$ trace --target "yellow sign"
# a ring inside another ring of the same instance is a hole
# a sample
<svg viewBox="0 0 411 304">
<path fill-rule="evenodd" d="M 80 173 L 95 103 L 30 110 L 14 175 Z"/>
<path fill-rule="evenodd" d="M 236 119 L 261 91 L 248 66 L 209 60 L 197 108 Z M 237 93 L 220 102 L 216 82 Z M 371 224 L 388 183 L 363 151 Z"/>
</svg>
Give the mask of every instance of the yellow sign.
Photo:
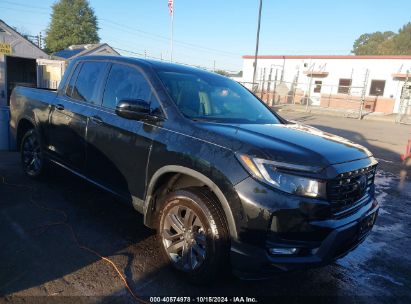
<svg viewBox="0 0 411 304">
<path fill-rule="evenodd" d="M 0 43 L 0 54 L 11 55 L 12 53 L 12 49 L 10 44 L 4 43 Z"/>
</svg>

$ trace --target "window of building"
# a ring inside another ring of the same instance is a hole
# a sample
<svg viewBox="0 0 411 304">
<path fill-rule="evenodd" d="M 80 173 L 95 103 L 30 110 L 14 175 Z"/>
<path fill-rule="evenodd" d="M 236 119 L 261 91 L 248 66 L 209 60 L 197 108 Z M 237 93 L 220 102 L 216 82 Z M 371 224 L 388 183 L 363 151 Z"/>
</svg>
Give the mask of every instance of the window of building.
<svg viewBox="0 0 411 304">
<path fill-rule="evenodd" d="M 384 94 L 385 84 L 385 80 L 372 80 L 369 94 L 371 96 L 381 96 Z"/>
<path fill-rule="evenodd" d="M 151 103 L 152 113 L 161 116 L 160 106 L 157 100 L 154 96 L 151 86 L 142 74 L 136 69 L 127 65 L 114 64 L 111 69 L 107 82 L 103 98 L 103 106 L 114 109 L 119 101 L 126 99 L 140 99 Z"/>
<path fill-rule="evenodd" d="M 76 84 L 72 90 L 71 97 L 77 100 L 97 104 L 100 102 L 98 101 L 100 83 L 104 74 L 107 64 L 103 62 L 91 62 L 84 62 L 77 78 Z"/>
<path fill-rule="evenodd" d="M 322 81 L 315 81 L 314 93 L 321 93 Z"/>
<path fill-rule="evenodd" d="M 347 94 L 349 93 L 352 82 L 352 79 L 339 79 L 338 93 L 343 94 Z"/>
</svg>

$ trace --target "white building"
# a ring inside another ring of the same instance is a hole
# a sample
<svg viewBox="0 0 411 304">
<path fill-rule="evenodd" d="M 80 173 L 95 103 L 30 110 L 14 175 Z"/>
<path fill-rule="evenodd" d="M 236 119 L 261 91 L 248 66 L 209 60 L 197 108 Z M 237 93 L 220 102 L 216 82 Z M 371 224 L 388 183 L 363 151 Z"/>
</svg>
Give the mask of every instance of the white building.
<svg viewBox="0 0 411 304">
<path fill-rule="evenodd" d="M 347 56 L 258 56 L 256 81 L 259 85 L 259 91 L 264 90 L 262 95 L 267 94 L 268 99 L 273 98 L 275 102 L 288 103 L 286 102 L 303 103 L 308 99 L 310 105 L 315 105 L 336 108 L 357 109 L 362 95 L 365 101 L 365 109 L 371 112 L 394 113 L 399 112 L 401 95 L 408 70 L 410 74 L 409 84 L 411 84 L 411 56 L 359 56 L 349 55 Z M 253 79 L 254 56 L 246 54 L 243 58 L 243 82 L 250 87 Z M 270 94 L 275 91 L 274 98 Z"/>
</svg>

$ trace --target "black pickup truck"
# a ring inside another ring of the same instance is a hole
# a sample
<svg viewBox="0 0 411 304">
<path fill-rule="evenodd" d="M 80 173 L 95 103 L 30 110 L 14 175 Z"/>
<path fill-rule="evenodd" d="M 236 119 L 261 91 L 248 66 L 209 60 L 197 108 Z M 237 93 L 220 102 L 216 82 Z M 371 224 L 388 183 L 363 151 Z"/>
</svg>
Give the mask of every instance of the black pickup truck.
<svg viewBox="0 0 411 304">
<path fill-rule="evenodd" d="M 132 204 L 136 210 L 143 213 L 146 226 L 157 229 L 162 253 L 169 263 L 194 280 L 209 280 L 230 261 L 235 274 L 245 278 L 266 277 L 276 272 L 325 265 L 343 256 L 360 244 L 371 230 L 379 209 L 374 193 L 374 178 L 377 162 L 368 150 L 355 143 L 308 126 L 290 122 L 282 118 L 240 84 L 225 77 L 198 69 L 167 63 L 120 57 L 94 56 L 80 58 L 71 62 L 57 92 L 18 86 L 11 95 L 11 129 L 21 154 L 23 169 L 33 179 L 42 176 L 50 165 L 58 165 Z"/>
</svg>

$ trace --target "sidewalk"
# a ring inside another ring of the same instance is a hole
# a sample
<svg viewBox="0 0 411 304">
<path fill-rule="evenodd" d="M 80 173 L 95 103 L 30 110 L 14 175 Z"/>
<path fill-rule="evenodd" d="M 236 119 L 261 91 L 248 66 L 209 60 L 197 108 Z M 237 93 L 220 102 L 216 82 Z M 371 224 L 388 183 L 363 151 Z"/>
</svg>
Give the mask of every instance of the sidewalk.
<svg viewBox="0 0 411 304">
<path fill-rule="evenodd" d="M 345 109 L 323 108 L 315 106 L 311 106 L 307 109 L 305 105 L 289 104 L 285 104 L 281 105 L 276 105 L 272 106 L 276 111 L 281 112 L 302 112 L 330 116 L 351 118 L 358 119 L 359 111 L 355 110 Z M 397 114 L 392 114 L 372 113 L 364 112 L 362 120 L 369 120 L 389 122 L 395 123 L 396 118 Z"/>
</svg>

